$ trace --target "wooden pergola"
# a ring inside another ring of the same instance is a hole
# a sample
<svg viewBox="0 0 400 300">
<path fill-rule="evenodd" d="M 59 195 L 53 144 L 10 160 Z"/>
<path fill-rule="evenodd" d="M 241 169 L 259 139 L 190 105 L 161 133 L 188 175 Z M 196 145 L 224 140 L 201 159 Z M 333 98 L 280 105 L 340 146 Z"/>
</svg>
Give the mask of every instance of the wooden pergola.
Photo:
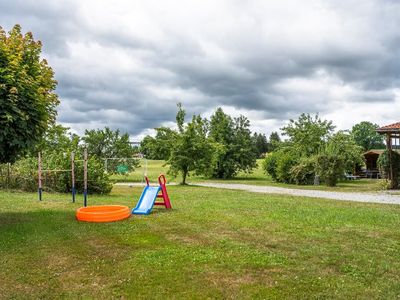
<svg viewBox="0 0 400 300">
<path fill-rule="evenodd" d="M 389 172 L 388 177 L 391 183 L 391 188 L 396 188 L 392 185 L 394 184 L 392 179 L 393 177 L 393 172 L 392 155 L 393 141 L 399 140 L 400 138 L 400 122 L 399 122 L 392 124 L 381 127 L 376 130 L 379 134 L 385 135 L 386 145 L 389 155 L 389 160 L 390 168 Z"/>
</svg>

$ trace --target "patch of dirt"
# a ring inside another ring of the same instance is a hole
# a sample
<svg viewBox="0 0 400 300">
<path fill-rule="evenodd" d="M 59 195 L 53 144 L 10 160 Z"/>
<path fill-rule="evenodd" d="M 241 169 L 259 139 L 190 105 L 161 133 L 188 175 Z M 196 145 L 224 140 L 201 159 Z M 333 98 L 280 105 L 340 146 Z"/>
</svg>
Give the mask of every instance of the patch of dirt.
<svg viewBox="0 0 400 300">
<path fill-rule="evenodd" d="M 252 270 L 247 270 L 240 274 L 229 272 L 225 272 L 211 271 L 205 272 L 206 280 L 214 286 L 219 289 L 223 289 L 223 293 L 226 295 L 234 294 L 238 292 L 241 287 L 248 285 L 254 285 L 259 284 L 268 287 L 272 287 L 278 283 L 275 280 L 276 275 L 280 274 L 281 270 L 277 268 L 270 269 Z"/>
</svg>

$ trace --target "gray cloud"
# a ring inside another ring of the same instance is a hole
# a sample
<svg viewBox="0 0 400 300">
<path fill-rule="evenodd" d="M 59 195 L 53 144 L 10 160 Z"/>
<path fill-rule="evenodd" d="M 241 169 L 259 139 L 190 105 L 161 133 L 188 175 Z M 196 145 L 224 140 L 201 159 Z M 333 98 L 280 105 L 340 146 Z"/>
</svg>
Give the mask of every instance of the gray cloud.
<svg viewBox="0 0 400 300">
<path fill-rule="evenodd" d="M 43 42 L 45 55 L 55 70 L 59 85 L 57 91 L 62 102 L 58 120 L 79 132 L 86 128 L 109 126 L 137 135 L 147 130 L 175 120 L 176 102 L 182 101 L 189 114 L 207 112 L 220 105 L 250 113 L 250 117 L 274 120 L 279 123 L 302 112 L 319 112 L 323 115 L 336 116 L 347 112 L 340 110 L 342 106 L 366 106 L 362 118 L 374 118 L 366 112 L 379 103 L 390 103 L 398 107 L 397 91 L 400 81 L 400 37 L 398 30 L 400 23 L 400 4 L 395 1 L 347 1 L 339 4 L 335 1 L 319 1 L 300 5 L 297 1 L 275 2 L 240 2 L 216 3 L 204 1 L 199 4 L 169 1 L 164 3 L 122 1 L 111 5 L 107 2 L 89 1 L 0 1 L 0 25 L 9 30 L 16 22 Z M 391 119 L 392 115 L 382 112 L 379 118 Z M 250 111 L 258 111 L 257 117 Z"/>
</svg>

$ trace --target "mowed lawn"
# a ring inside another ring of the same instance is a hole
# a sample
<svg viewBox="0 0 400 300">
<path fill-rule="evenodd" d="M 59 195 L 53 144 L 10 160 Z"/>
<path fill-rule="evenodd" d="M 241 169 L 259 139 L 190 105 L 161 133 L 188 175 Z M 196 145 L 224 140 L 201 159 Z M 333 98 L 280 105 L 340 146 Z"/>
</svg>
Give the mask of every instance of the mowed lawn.
<svg viewBox="0 0 400 300">
<path fill-rule="evenodd" d="M 254 194 L 245 192 L 196 187 L 170 186 L 169 190 L 173 208 L 170 212 L 158 207 L 149 216 L 134 216 L 127 220 L 104 224 L 80 223 L 75 220 L 75 210 L 81 205 L 70 203 L 70 196 L 45 194 L 43 202 L 38 202 L 36 194 L 0 192 L 0 298 L 121 298 L 164 299 L 168 298 L 185 299 L 224 298 L 254 299 L 261 298 L 340 298 L 387 299 L 400 297 L 400 206 L 355 203 L 275 195 Z M 122 204 L 134 207 L 142 188 L 116 187 L 110 196 L 89 196 L 89 204 Z"/>
</svg>

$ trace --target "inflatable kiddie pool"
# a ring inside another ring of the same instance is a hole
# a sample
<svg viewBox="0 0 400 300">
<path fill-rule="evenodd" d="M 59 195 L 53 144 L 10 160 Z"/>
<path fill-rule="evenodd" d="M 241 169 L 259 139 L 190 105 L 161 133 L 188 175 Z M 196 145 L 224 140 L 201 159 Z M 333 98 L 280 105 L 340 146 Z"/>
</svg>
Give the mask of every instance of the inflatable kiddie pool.
<svg viewBox="0 0 400 300">
<path fill-rule="evenodd" d="M 110 222 L 122 220 L 130 217 L 131 213 L 130 209 L 126 206 L 116 205 L 103 205 L 101 206 L 92 206 L 82 207 L 77 210 L 76 215 L 77 220 L 81 221 L 92 222 Z"/>
</svg>

